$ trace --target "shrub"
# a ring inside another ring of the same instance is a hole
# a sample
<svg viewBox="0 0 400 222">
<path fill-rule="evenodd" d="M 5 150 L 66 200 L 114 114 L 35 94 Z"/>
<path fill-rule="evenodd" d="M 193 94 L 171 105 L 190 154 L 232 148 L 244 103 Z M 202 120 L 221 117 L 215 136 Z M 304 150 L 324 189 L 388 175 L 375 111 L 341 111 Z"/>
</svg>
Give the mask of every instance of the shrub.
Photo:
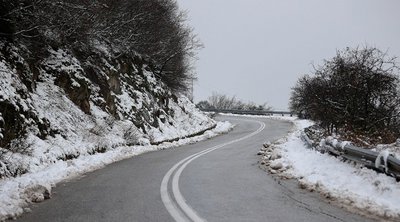
<svg viewBox="0 0 400 222">
<path fill-rule="evenodd" d="M 342 51 L 338 51 L 335 57 L 330 60 L 324 61 L 323 65 L 317 67 L 311 75 L 305 75 L 298 80 L 297 84 L 292 90 L 292 94 L 290 100 L 290 107 L 291 111 L 297 113 L 301 116 L 309 118 L 316 121 L 323 127 L 331 132 L 341 129 L 368 135 L 381 136 L 382 133 L 387 134 L 399 134 L 399 77 L 398 78 L 399 69 L 396 63 L 396 58 L 390 57 L 385 53 L 376 48 L 365 47 L 356 49 L 347 48 Z"/>
</svg>

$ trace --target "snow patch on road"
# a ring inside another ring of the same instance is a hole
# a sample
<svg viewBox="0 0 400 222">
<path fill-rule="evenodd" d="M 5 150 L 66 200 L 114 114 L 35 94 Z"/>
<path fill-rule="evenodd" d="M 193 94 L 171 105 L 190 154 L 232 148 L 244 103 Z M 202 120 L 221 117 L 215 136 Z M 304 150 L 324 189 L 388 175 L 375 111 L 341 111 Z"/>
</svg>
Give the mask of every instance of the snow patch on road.
<svg viewBox="0 0 400 222">
<path fill-rule="evenodd" d="M 359 166 L 350 163 L 346 163 L 334 157 L 327 154 L 323 154 L 308 148 L 300 138 L 300 134 L 305 127 L 312 125 L 312 122 L 304 120 L 292 120 L 295 123 L 296 129 L 278 144 L 273 144 L 271 149 L 280 151 L 281 158 L 275 159 L 271 162 L 263 164 L 276 166 L 281 164 L 279 173 L 283 176 L 293 177 L 299 180 L 300 187 L 308 189 L 312 191 L 315 190 L 319 192 L 329 199 L 334 200 L 344 207 L 358 210 L 364 214 L 372 214 L 387 218 L 396 219 L 400 219 L 400 184 L 393 178 Z"/>
<path fill-rule="evenodd" d="M 234 127 L 228 122 L 218 122 L 215 128 L 207 131 L 201 135 L 172 142 L 165 142 L 158 145 L 136 146 L 121 146 L 103 153 L 97 153 L 93 155 L 82 155 L 75 159 L 64 161 L 58 161 L 39 171 L 30 173 L 24 174 L 15 178 L 7 178 L 0 181 L 0 221 L 16 217 L 24 212 L 30 211 L 27 207 L 29 203 L 42 201 L 51 197 L 51 189 L 58 183 L 65 180 L 74 178 L 85 173 L 99 169 L 111 163 L 125 159 L 147 152 L 165 149 L 193 143 L 207 139 L 229 131 Z"/>
</svg>

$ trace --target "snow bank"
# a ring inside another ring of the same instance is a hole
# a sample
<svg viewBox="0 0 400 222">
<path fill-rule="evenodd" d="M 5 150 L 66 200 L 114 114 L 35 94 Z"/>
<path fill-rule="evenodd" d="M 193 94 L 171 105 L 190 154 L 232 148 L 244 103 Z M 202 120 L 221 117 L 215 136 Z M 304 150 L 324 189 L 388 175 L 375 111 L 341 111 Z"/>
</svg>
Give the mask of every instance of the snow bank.
<svg viewBox="0 0 400 222">
<path fill-rule="evenodd" d="M 215 128 L 207 131 L 203 134 L 199 136 L 184 139 L 173 142 L 166 142 L 159 145 L 135 146 L 124 146 L 118 147 L 105 153 L 99 153 L 92 155 L 81 156 L 75 159 L 66 161 L 59 161 L 44 168 L 39 171 L 32 173 L 28 173 L 18 177 L 0 180 L 0 221 L 10 218 L 14 218 L 21 214 L 25 211 L 29 211 L 27 205 L 32 202 L 38 202 L 51 197 L 51 189 L 58 183 L 64 180 L 73 178 L 88 172 L 99 169 L 111 163 L 125 159 L 147 152 L 170 148 L 192 143 L 207 139 L 226 132 L 232 129 L 233 125 L 228 122 L 218 122 Z"/>
<path fill-rule="evenodd" d="M 275 149 L 280 153 L 281 158 L 272 161 L 271 165 L 281 163 L 282 167 L 281 175 L 289 175 L 298 179 L 302 187 L 312 190 L 316 190 L 322 193 L 326 197 L 334 200 L 346 207 L 359 210 L 363 213 L 377 215 L 388 218 L 400 218 L 400 184 L 393 178 L 362 167 L 350 163 L 346 163 L 334 157 L 327 154 L 322 154 L 314 150 L 308 149 L 300 138 L 301 130 L 313 123 L 303 120 L 295 120 L 296 130 L 292 133 L 280 144 L 276 145 Z"/>
</svg>

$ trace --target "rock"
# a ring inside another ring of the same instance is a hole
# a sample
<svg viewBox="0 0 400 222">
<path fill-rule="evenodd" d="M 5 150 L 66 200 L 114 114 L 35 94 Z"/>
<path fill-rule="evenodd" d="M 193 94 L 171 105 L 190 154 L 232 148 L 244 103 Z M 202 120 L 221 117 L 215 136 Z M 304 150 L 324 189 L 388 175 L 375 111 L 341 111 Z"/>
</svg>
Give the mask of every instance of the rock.
<svg viewBox="0 0 400 222">
<path fill-rule="evenodd" d="M 282 179 L 293 179 L 293 175 L 292 177 L 291 175 L 287 173 L 282 173 L 284 174 L 280 175 Z"/>
<path fill-rule="evenodd" d="M 396 141 L 396 146 L 399 147 L 400 147 L 400 139 L 399 137 Z"/>
<path fill-rule="evenodd" d="M 264 155 L 263 157 L 262 155 L 262 160 L 266 160 L 265 161 L 270 159 L 270 155 Z"/>
<path fill-rule="evenodd" d="M 265 152 L 267 149 L 263 147 L 263 148 L 260 149 L 260 151 Z"/>
<path fill-rule="evenodd" d="M 280 151 L 274 150 L 271 155 L 270 158 L 272 160 L 280 159 L 282 156 L 279 152 Z"/>
<path fill-rule="evenodd" d="M 266 153 L 270 153 L 274 151 L 270 148 L 265 148 L 267 149 L 263 149 L 263 151 Z"/>
<path fill-rule="evenodd" d="M 308 185 L 302 181 L 299 181 L 299 187 L 302 189 L 307 189 Z"/>
<path fill-rule="evenodd" d="M 262 145 L 266 148 L 267 148 L 271 146 L 271 142 L 268 141 L 266 142 Z"/>
<path fill-rule="evenodd" d="M 27 199 L 32 202 L 37 202 L 35 203 L 41 202 L 46 199 L 50 199 L 51 197 L 51 190 L 46 187 L 42 185 L 36 185 L 26 189 L 24 193 L 25 193 Z"/>
<path fill-rule="evenodd" d="M 283 167 L 282 163 L 278 162 L 271 162 L 270 167 L 272 167 L 270 168 L 274 170 L 278 170 L 282 168 L 283 168 Z"/>
<path fill-rule="evenodd" d="M 43 194 L 39 193 L 32 193 L 30 196 L 30 200 L 35 203 L 38 203 L 44 201 L 44 199 L 45 199 Z"/>
<path fill-rule="evenodd" d="M 328 199 L 331 200 L 336 200 L 336 198 L 332 196 L 329 192 L 322 192 L 324 191 L 321 192 L 322 196 L 323 196 Z"/>
</svg>

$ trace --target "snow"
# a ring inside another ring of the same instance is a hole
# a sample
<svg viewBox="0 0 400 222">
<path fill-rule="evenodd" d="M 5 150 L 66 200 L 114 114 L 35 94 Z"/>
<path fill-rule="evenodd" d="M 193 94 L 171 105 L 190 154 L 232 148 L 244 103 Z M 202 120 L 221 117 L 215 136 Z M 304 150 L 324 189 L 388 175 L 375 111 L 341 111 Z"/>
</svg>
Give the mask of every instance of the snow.
<svg viewBox="0 0 400 222">
<path fill-rule="evenodd" d="M 376 168 L 380 168 L 381 164 L 382 161 L 381 161 L 383 157 L 384 168 L 387 173 L 388 168 L 387 163 L 387 158 L 389 157 L 390 153 L 388 150 L 382 150 L 378 155 L 375 162 L 375 166 Z"/>
<path fill-rule="evenodd" d="M 357 210 L 363 213 L 376 215 L 384 217 L 398 218 L 400 215 L 400 185 L 394 178 L 376 172 L 350 163 L 346 163 L 334 157 L 327 154 L 323 154 L 311 149 L 308 149 L 300 137 L 301 130 L 313 123 L 306 120 L 294 120 L 297 129 L 285 139 L 280 141 L 275 147 L 281 154 L 282 158 L 274 160 L 273 164 L 281 163 L 283 170 L 280 175 L 288 175 L 297 179 L 305 187 L 310 190 L 317 190 L 325 196 L 336 201 L 342 206 Z M 387 158 L 388 152 L 383 152 L 382 156 Z"/>
<path fill-rule="evenodd" d="M 228 122 L 218 122 L 215 128 L 207 131 L 202 135 L 171 142 L 165 142 L 159 145 L 131 146 L 121 146 L 104 153 L 99 153 L 92 155 L 82 155 L 75 159 L 66 161 L 57 161 L 54 163 L 34 172 L 25 174 L 19 177 L 0 180 L 0 221 L 9 218 L 15 217 L 21 214 L 25 211 L 30 211 L 26 207 L 31 202 L 36 202 L 45 199 L 43 192 L 51 192 L 51 189 L 59 182 L 76 177 L 85 173 L 99 169 L 111 163 L 135 156 L 147 152 L 170 148 L 201 141 L 229 131 L 233 126 Z"/>
<path fill-rule="evenodd" d="M 391 144 L 380 144 L 373 148 L 372 150 L 377 152 L 381 152 L 387 150 L 385 151 L 391 152 L 389 153 L 395 157 L 395 158 L 400 159 L 400 145 L 399 140 L 400 142 L 399 138 L 395 143 Z"/>
<path fill-rule="evenodd" d="M 46 66 L 52 68 L 56 70 L 62 70 L 75 75 L 77 77 L 81 79 L 84 79 L 88 81 L 87 82 L 91 81 L 87 79 L 87 78 L 80 74 L 83 70 L 78 60 L 65 51 L 61 49 L 59 49 L 56 51 L 52 49 L 49 49 L 50 56 L 49 57 L 44 64 Z"/>
<path fill-rule="evenodd" d="M 91 43 L 91 45 L 103 54 L 107 56 L 107 57 L 111 57 L 110 49 L 106 45 L 102 43 L 97 40 L 93 40 Z"/>
<path fill-rule="evenodd" d="M 28 91 L 25 85 L 18 81 L 16 81 L 18 75 L 11 69 L 1 57 L 1 53 L 0 56 L 0 102 L 2 101 L 6 101 L 11 103 L 15 105 L 15 104 L 19 104 L 21 106 L 17 106 L 24 110 L 28 110 L 28 106 L 27 101 L 22 98 L 21 97 L 17 92 L 18 91 L 26 92 Z"/>
<path fill-rule="evenodd" d="M 116 95 L 116 96 L 119 100 L 119 104 L 121 108 L 124 112 L 129 113 L 131 111 L 132 107 L 141 107 L 142 102 L 139 101 L 139 105 L 136 105 L 136 103 L 134 99 L 125 91 L 123 91 L 120 95 Z"/>
<path fill-rule="evenodd" d="M 189 99 L 185 97 L 179 97 L 177 104 L 171 103 L 169 108 L 173 111 L 175 118 L 171 118 L 164 122 L 160 120 L 161 116 L 159 118 L 159 127 L 150 129 L 149 134 L 152 139 L 152 142 L 158 142 L 162 141 L 169 140 L 169 138 L 178 138 L 183 137 L 179 135 L 190 135 L 199 132 L 191 126 L 199 125 L 207 128 L 213 127 L 213 124 L 206 120 L 209 118 L 196 110 L 198 110 L 193 103 L 191 103 Z M 185 109 L 181 109 L 180 107 L 185 107 Z"/>
</svg>

